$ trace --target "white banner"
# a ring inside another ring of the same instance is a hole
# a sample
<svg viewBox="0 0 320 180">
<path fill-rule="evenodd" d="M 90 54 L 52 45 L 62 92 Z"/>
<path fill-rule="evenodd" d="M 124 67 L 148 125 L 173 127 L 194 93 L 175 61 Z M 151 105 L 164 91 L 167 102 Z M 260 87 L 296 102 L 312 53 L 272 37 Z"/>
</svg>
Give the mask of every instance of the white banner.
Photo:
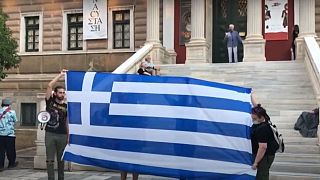
<svg viewBox="0 0 320 180">
<path fill-rule="evenodd" d="M 265 36 L 266 40 L 287 40 L 288 38 L 288 27 L 289 13 L 292 13 L 290 12 L 289 11 L 288 0 L 265 0 Z"/>
<path fill-rule="evenodd" d="M 85 40 L 88 39 L 106 39 L 107 37 L 107 0 L 83 0 L 83 18 L 84 16 L 83 25 L 83 35 Z"/>
</svg>

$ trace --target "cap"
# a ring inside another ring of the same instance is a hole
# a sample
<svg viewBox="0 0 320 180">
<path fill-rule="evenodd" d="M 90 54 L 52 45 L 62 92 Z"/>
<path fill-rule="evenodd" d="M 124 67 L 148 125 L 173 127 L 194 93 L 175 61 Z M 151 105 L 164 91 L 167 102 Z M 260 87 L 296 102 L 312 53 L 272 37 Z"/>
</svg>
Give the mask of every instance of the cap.
<svg viewBox="0 0 320 180">
<path fill-rule="evenodd" d="M 2 100 L 2 104 L 5 105 L 11 105 L 12 103 L 12 101 L 8 98 L 6 98 Z"/>
</svg>

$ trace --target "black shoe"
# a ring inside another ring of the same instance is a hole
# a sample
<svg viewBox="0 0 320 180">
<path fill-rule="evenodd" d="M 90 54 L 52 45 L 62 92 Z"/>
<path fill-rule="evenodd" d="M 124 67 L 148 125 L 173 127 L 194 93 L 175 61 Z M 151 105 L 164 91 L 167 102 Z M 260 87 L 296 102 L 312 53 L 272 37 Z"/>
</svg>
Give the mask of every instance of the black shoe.
<svg viewBox="0 0 320 180">
<path fill-rule="evenodd" d="M 10 165 L 9 164 L 8 169 L 17 167 L 19 163 L 20 162 L 16 162 L 12 165 Z"/>
<path fill-rule="evenodd" d="M 4 169 L 4 167 L 0 167 L 0 171 L 1 173 Z"/>
</svg>

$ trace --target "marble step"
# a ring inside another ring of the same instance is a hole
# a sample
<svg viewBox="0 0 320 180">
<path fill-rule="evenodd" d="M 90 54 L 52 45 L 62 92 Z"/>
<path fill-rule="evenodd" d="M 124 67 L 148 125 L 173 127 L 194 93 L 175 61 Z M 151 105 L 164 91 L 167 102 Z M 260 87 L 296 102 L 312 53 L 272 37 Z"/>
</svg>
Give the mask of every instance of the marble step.
<svg viewBox="0 0 320 180">
<path fill-rule="evenodd" d="M 271 171 L 278 172 L 286 172 L 303 173 L 307 173 L 316 174 L 320 175 L 320 163 L 305 163 L 287 162 L 274 162 L 271 167 Z"/>
<path fill-rule="evenodd" d="M 297 154 L 297 156 L 300 154 L 312 154 L 319 155 L 320 153 L 320 147 L 316 145 L 298 145 L 286 144 L 285 142 L 285 152 L 288 153 L 292 153 Z M 287 137 L 284 137 L 284 141 L 285 139 Z"/>
<path fill-rule="evenodd" d="M 320 164 L 320 154 L 299 154 L 297 157 L 297 154 L 293 153 L 277 153 L 276 155 L 275 162 L 288 162 L 305 163 L 309 163 Z"/>
<path fill-rule="evenodd" d="M 313 146 L 317 144 L 318 140 L 318 138 L 306 138 L 301 136 L 299 137 L 285 137 L 284 142 L 285 140 L 285 144 L 298 145 L 311 145 Z"/>
<path fill-rule="evenodd" d="M 270 174 L 270 180 L 318 180 L 320 179 L 320 175 L 318 174 L 305 173 L 287 172 L 277 172 L 271 171 Z"/>
</svg>

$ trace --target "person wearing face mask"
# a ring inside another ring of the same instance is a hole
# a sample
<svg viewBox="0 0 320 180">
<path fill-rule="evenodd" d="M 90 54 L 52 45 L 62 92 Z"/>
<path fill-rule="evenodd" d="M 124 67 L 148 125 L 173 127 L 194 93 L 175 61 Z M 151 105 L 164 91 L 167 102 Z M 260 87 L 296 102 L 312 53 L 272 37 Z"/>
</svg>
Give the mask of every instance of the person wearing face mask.
<svg viewBox="0 0 320 180">
<path fill-rule="evenodd" d="M 252 148 L 253 158 L 254 161 L 252 165 L 252 169 L 257 170 L 256 180 L 269 180 L 269 170 L 274 160 L 275 156 L 275 152 L 272 151 L 270 147 L 272 146 L 271 144 L 274 140 L 274 136 L 269 124 L 270 117 L 267 114 L 265 109 L 261 105 L 257 103 L 253 95 L 251 97 L 253 105 L 251 115 L 253 121 L 251 137 Z"/>
</svg>

